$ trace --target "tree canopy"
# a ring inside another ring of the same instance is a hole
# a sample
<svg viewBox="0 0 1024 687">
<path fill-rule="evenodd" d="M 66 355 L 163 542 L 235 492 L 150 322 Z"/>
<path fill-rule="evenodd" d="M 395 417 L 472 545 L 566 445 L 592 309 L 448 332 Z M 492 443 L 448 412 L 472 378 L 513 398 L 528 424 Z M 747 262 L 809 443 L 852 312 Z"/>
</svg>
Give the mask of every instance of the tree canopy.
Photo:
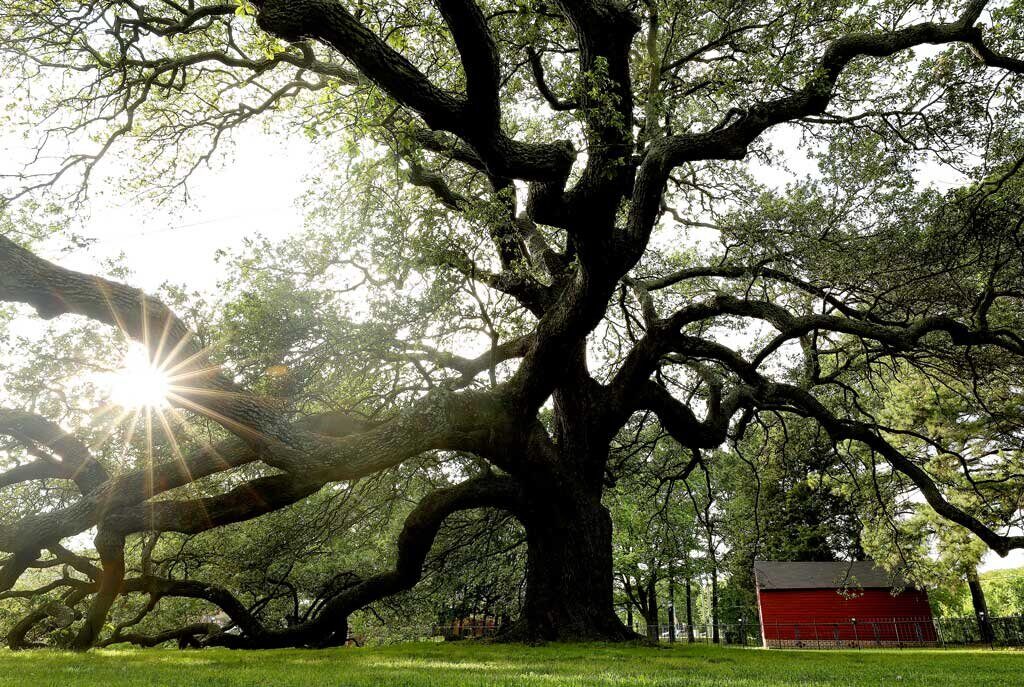
<svg viewBox="0 0 1024 687">
<path fill-rule="evenodd" d="M 441 596 L 476 599 L 459 613 L 516 614 L 509 637 L 622 639 L 634 636 L 614 612 L 613 504 L 626 524 L 693 487 L 690 515 L 671 514 L 658 527 L 694 529 L 662 547 L 706 538 L 714 560 L 713 518 L 729 517 L 726 498 L 757 511 L 760 481 L 791 480 L 797 468 L 814 481 L 786 483 L 784 522 L 841 494 L 873 525 L 899 527 L 919 504 L 1001 555 L 1024 546 L 1021 526 L 1024 348 L 1024 118 L 1024 7 L 1019 0 L 955 2 L 535 1 L 191 0 L 15 0 L 0 7 L 0 62 L 12 94 L 7 127 L 27 133 L 32 152 L 6 180 L 0 248 L 0 301 L 17 305 L 2 316 L 64 324 L 34 339 L 11 327 L 0 433 L 5 436 L 0 591 L 34 599 L 8 636 L 16 647 L 42 626 L 76 649 L 132 639 L 255 647 L 343 644 L 353 611 L 400 600 L 435 565 L 491 564 L 488 589 L 446 589 Z M 212 299 L 176 287 L 154 296 L 132 287 L 130 272 L 80 273 L 40 256 L 59 224 L 52 208 L 87 206 L 96 175 L 116 161 L 128 193 L 179 199 L 202 164 L 228 164 L 239 129 L 255 121 L 313 142 L 306 206 L 313 223 L 279 244 L 253 237 L 224 258 L 230 278 Z M 90 402 L 104 402 L 87 373 L 116 366 L 128 339 L 168 376 L 167 409 L 148 407 L 132 421 L 90 422 Z M 214 604 L 234 627 L 167 620 L 156 635 L 127 637 L 162 599 Z M 859 545 L 806 524 L 807 550 L 858 555 Z M 114 629 L 106 622 L 117 599 L 149 599 Z M 251 542 L 235 539 L 219 564 L 217 531 L 247 532 Z M 69 545 L 85 532 L 93 536 L 98 561 Z"/>
</svg>

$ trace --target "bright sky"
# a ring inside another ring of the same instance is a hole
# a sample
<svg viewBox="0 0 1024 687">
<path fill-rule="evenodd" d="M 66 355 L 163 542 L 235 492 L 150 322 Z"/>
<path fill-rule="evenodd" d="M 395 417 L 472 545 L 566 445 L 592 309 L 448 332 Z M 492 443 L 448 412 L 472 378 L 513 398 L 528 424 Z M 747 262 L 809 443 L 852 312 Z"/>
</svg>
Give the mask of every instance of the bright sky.
<svg viewBox="0 0 1024 687">
<path fill-rule="evenodd" d="M 134 272 L 133 285 L 151 291 L 167 281 L 206 291 L 213 289 L 222 277 L 214 258 L 217 250 L 237 247 L 241 239 L 261 234 L 274 238 L 282 238 L 301 229 L 305 220 L 297 202 L 302 194 L 305 173 L 309 170 L 310 144 L 304 139 L 277 137 L 251 127 L 239 136 L 239 144 L 228 162 L 199 170 L 189 185 L 190 203 L 184 206 L 154 207 L 152 203 L 133 204 L 131 199 L 105 194 L 90 202 L 91 213 L 81 230 L 82 235 L 95 240 L 94 246 L 60 257 L 61 265 L 87 272 L 96 272 L 104 260 L 117 257 L 122 251 Z"/>
</svg>

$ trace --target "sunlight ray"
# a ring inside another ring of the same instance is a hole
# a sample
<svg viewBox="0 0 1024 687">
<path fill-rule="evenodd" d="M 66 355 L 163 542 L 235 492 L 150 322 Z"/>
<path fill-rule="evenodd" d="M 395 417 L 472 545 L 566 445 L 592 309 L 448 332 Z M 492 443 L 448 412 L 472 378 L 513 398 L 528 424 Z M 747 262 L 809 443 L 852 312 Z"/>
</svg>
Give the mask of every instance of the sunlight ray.
<svg viewBox="0 0 1024 687">
<path fill-rule="evenodd" d="M 207 357 L 211 351 L 210 347 L 205 347 L 193 353 L 175 364 L 168 366 L 167 365 L 173 358 L 184 344 L 180 343 L 168 356 L 168 359 L 161 369 L 169 375 L 175 375 L 180 370 L 203 358 Z M 222 366 L 218 365 L 210 365 L 197 368 L 199 370 L 220 370 Z M 185 372 L 184 375 L 190 372 Z"/>
<path fill-rule="evenodd" d="M 183 366 L 187 365 L 205 355 L 210 351 L 210 347 L 203 347 L 179 361 L 175 362 L 182 350 L 193 340 L 194 336 L 192 332 L 188 331 L 185 335 L 181 337 L 159 363 L 159 368 L 168 374 L 172 374 Z"/>
<path fill-rule="evenodd" d="M 167 397 L 177 404 L 191 409 L 202 415 L 211 419 L 241 436 L 260 441 L 270 441 L 270 437 L 260 431 L 226 416 L 214 410 L 180 395 L 176 393 L 170 393 Z"/>
<path fill-rule="evenodd" d="M 164 323 L 160 337 L 156 349 L 152 354 L 151 359 L 156 370 L 163 372 L 168 360 L 163 357 L 163 352 L 169 336 L 172 322 L 170 315 L 164 318 Z"/>
<path fill-rule="evenodd" d="M 145 475 L 146 479 L 145 492 L 150 498 L 154 493 L 153 487 L 154 479 L 153 435 L 152 416 L 153 408 L 146 407 L 144 410 L 146 457 L 146 470 Z"/>
<path fill-rule="evenodd" d="M 173 429 L 167 419 L 164 413 L 159 409 L 155 409 L 154 411 L 162 427 L 175 459 L 178 461 L 188 476 L 190 485 L 195 489 L 194 479 L 184 455 L 174 435 Z M 203 511 L 203 515 L 209 522 L 209 515 L 201 499 L 198 500 L 199 506 Z"/>
<path fill-rule="evenodd" d="M 108 404 L 94 414 L 94 418 L 98 425 L 106 418 L 112 418 L 103 423 L 102 432 L 95 443 L 96 449 L 104 448 L 112 438 L 117 428 L 121 426 L 129 416 L 135 415 L 127 425 L 128 433 L 124 443 L 130 445 L 133 432 L 133 426 L 138 420 L 139 409 L 126 409 L 114 404 Z"/>
</svg>

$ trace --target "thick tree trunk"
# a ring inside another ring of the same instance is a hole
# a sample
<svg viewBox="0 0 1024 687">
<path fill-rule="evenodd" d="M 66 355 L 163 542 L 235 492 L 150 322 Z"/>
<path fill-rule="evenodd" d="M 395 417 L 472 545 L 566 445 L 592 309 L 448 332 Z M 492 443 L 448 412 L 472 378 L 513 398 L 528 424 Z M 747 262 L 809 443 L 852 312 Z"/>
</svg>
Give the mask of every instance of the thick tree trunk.
<svg viewBox="0 0 1024 687">
<path fill-rule="evenodd" d="M 605 640 L 616 641 L 635 638 L 635 634 L 623 625 L 613 608 L 612 526 L 610 516 L 598 498 L 572 491 L 560 490 L 555 493 L 533 494 L 522 516 L 528 539 L 527 583 L 522 617 L 507 635 L 512 640 Z"/>
</svg>

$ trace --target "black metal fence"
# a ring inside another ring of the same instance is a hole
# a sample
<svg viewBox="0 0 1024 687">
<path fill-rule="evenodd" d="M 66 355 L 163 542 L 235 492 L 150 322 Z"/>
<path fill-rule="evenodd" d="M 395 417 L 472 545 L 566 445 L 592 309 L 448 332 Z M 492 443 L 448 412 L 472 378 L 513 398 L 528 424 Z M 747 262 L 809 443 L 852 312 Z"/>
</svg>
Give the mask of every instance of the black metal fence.
<svg viewBox="0 0 1024 687">
<path fill-rule="evenodd" d="M 909 646 L 936 646 L 939 642 L 937 629 L 931 617 L 873 617 L 852 619 L 842 621 L 813 618 L 806 622 L 768 622 L 763 627 L 764 642 L 768 647 L 781 648 L 901 648 Z"/>
<path fill-rule="evenodd" d="M 667 624 L 646 626 L 642 625 L 632 628 L 637 632 L 653 639 L 656 638 L 661 642 L 697 643 L 710 644 L 716 643 L 724 645 L 743 646 L 761 646 L 761 632 L 758 623 L 745 622 L 729 624 L 723 623 L 717 625 L 717 634 L 713 624 L 676 625 L 674 635 L 671 627 Z"/>
<path fill-rule="evenodd" d="M 718 644 L 732 646 L 761 647 L 766 643 L 772 648 L 867 648 L 1024 647 L 1024 616 L 989 617 L 986 628 L 976 617 L 940 618 L 870 618 L 844 622 L 810 621 L 803 623 L 772 623 L 763 630 L 757 622 L 719 624 L 717 630 L 712 624 L 676 625 L 673 632 L 669 625 L 647 626 L 639 625 L 633 629 L 661 642 Z"/>
<path fill-rule="evenodd" d="M 987 632 L 983 622 L 974 617 L 952 618 L 936 618 L 935 623 L 941 642 L 945 645 L 957 646 L 988 645 L 1006 647 L 1024 647 L 1024 616 L 989 617 Z"/>
<path fill-rule="evenodd" d="M 1003 647 L 1024 648 L 1024 615 L 988 618 L 987 629 L 976 617 L 936 618 L 869 618 L 846 622 L 810 621 L 801 623 L 770 623 L 763 631 L 758 620 L 718 624 L 717 628 L 712 624 L 677 624 L 673 630 L 667 623 L 655 626 L 634 625 L 634 630 L 660 642 L 719 644 L 725 646 L 757 648 L 767 645 L 776 648 L 829 649 L 908 648 Z M 469 618 L 449 623 L 423 626 L 390 627 L 386 636 L 373 633 L 351 637 L 354 643 L 387 643 L 399 641 L 443 641 L 485 639 L 501 636 L 501 624 L 495 618 Z"/>
</svg>

